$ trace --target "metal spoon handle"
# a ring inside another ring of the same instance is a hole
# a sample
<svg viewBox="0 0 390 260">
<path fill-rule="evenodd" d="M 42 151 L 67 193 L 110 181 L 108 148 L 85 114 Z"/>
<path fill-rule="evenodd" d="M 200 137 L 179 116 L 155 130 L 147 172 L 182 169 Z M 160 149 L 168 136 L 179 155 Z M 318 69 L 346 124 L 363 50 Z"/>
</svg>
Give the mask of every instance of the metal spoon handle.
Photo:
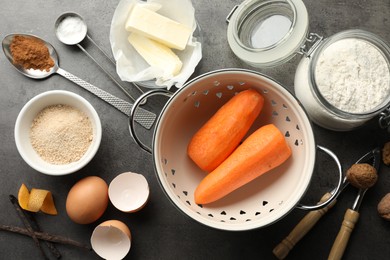
<svg viewBox="0 0 390 260">
<path fill-rule="evenodd" d="M 108 55 L 108 53 L 101 48 L 88 34 L 86 36 L 88 40 L 92 42 L 94 46 L 98 48 L 99 49 L 101 53 L 103 53 L 108 60 L 115 66 L 116 66 L 116 63 L 114 59 Z M 145 93 L 144 92 L 136 83 L 132 82 L 131 81 L 132 85 L 134 85 L 141 93 Z M 145 101 L 147 100 L 145 99 L 144 99 Z M 143 104 L 145 103 L 140 103 Z"/>
<path fill-rule="evenodd" d="M 113 65 L 116 65 L 115 61 L 109 56 L 107 52 L 102 49 L 87 33 L 86 37 L 87 37 L 89 41 L 91 41 L 94 45 L 95 46 L 105 55 L 108 60 L 110 60 Z"/>
<path fill-rule="evenodd" d="M 78 47 L 93 61 L 99 66 L 101 70 L 107 74 L 110 78 L 132 101 L 135 101 L 135 98 L 123 87 L 122 87 L 116 79 L 102 66 L 100 64 L 96 59 L 91 56 L 87 50 L 83 48 L 80 44 L 77 44 Z"/>
<path fill-rule="evenodd" d="M 78 85 L 88 91 L 92 93 L 114 107 L 129 117 L 133 104 L 123 100 L 89 83 L 66 71 L 58 67 L 57 73 L 62 76 Z M 136 112 L 138 112 L 135 117 L 135 121 L 136 121 L 149 130 L 153 124 L 155 120 L 156 116 L 155 114 L 151 112 L 141 108 Z"/>
</svg>

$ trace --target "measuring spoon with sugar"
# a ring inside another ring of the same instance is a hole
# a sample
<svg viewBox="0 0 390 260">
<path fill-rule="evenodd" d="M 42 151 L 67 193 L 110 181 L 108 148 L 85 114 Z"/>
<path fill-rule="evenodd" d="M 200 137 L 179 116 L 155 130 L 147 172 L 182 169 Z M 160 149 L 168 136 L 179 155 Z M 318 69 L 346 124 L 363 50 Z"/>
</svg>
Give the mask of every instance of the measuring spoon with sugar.
<svg viewBox="0 0 390 260">
<path fill-rule="evenodd" d="M 60 15 L 57 19 L 55 23 L 55 33 L 58 39 L 63 43 L 67 45 L 75 45 L 79 47 L 84 53 L 98 65 L 123 92 L 132 100 L 135 101 L 135 98 L 102 66 L 80 43 L 86 38 L 94 44 L 106 57 L 109 60 L 115 65 L 115 61 L 88 35 L 87 30 L 87 25 L 83 18 L 79 14 L 72 12 L 67 12 Z M 133 82 L 132 84 L 142 93 L 144 92 L 138 85 Z M 147 101 L 143 100 L 142 105 Z"/>
</svg>

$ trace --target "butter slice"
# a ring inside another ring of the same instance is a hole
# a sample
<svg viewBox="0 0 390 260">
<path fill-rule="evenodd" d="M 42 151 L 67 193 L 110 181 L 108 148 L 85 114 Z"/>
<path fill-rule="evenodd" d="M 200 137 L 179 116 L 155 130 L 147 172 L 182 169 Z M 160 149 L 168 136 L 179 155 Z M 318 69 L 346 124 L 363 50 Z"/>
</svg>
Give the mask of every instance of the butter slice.
<svg viewBox="0 0 390 260">
<path fill-rule="evenodd" d="M 143 7 L 139 3 L 133 7 L 127 20 L 125 25 L 125 29 L 130 32 L 134 32 L 142 35 L 146 37 L 150 38 L 163 44 L 170 48 L 181 50 L 184 50 L 187 44 L 189 38 L 192 33 L 190 28 L 184 25 L 148 9 Z"/>
<path fill-rule="evenodd" d="M 160 68 L 163 72 L 165 78 L 170 78 L 178 74 L 182 67 L 182 63 L 178 56 L 168 47 L 158 42 L 143 36 L 136 33 L 131 33 L 128 39 L 130 43 L 136 50 L 145 60 L 150 66 Z"/>
</svg>

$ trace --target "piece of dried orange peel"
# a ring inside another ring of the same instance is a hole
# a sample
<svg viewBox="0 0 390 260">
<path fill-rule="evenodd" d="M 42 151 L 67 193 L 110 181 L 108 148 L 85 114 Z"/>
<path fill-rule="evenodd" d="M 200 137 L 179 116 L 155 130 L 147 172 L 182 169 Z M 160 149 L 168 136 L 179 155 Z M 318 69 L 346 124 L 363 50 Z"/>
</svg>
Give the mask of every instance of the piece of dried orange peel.
<svg viewBox="0 0 390 260">
<path fill-rule="evenodd" d="M 32 188 L 30 192 L 24 183 L 22 184 L 19 190 L 18 195 L 18 201 L 21 208 L 25 210 L 33 212 L 38 212 L 40 209 L 44 213 L 52 215 L 57 215 L 57 211 L 54 202 L 51 192 L 47 190 Z"/>
</svg>

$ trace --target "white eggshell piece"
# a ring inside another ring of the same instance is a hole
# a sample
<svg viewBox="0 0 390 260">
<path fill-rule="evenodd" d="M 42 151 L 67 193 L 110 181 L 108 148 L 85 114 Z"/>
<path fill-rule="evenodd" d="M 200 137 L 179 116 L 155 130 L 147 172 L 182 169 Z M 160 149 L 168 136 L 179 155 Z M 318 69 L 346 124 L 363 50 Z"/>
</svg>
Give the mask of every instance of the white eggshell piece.
<svg viewBox="0 0 390 260">
<path fill-rule="evenodd" d="M 143 175 L 135 173 L 130 172 L 126 172 L 119 175 L 112 180 L 109 186 L 109 196 L 110 200 L 115 207 L 120 210 L 124 212 L 132 212 L 137 211 L 143 207 L 148 199 L 149 195 L 149 187 L 148 183 L 146 179 Z"/>
<path fill-rule="evenodd" d="M 105 259 L 113 260 L 117 260 L 122 259 L 127 255 L 130 249 L 131 245 L 131 241 L 129 237 L 121 230 L 113 226 L 97 226 L 94 230 L 91 237 L 91 244 L 94 251 L 101 257 Z"/>
</svg>

